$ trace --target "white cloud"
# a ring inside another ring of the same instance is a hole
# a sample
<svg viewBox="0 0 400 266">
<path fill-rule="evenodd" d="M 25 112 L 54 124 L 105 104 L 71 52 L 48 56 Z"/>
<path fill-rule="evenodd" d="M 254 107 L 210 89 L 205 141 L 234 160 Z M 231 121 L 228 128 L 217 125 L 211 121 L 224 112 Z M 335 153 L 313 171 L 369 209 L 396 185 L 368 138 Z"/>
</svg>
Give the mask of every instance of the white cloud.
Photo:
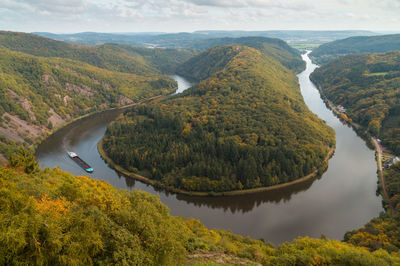
<svg viewBox="0 0 400 266">
<path fill-rule="evenodd" d="M 4 30 L 69 32 L 80 31 L 187 31 L 203 29 L 232 29 L 255 30 L 284 29 L 364 29 L 399 30 L 398 19 L 400 12 L 400 0 L 322 0 L 318 1 L 306 0 L 163 0 L 20 0 L 0 0 L 0 28 Z"/>
</svg>

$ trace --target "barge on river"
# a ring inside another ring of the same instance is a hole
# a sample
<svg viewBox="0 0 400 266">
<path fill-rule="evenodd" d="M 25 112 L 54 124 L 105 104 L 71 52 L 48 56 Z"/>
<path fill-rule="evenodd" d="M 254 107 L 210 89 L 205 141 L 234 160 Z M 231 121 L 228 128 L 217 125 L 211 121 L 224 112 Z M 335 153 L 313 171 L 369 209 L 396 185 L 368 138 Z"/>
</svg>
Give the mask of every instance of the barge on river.
<svg viewBox="0 0 400 266">
<path fill-rule="evenodd" d="M 95 170 L 94 169 L 79 157 L 76 153 L 72 152 L 67 152 L 68 156 L 80 166 L 86 171 L 86 172 L 91 173 Z"/>
</svg>

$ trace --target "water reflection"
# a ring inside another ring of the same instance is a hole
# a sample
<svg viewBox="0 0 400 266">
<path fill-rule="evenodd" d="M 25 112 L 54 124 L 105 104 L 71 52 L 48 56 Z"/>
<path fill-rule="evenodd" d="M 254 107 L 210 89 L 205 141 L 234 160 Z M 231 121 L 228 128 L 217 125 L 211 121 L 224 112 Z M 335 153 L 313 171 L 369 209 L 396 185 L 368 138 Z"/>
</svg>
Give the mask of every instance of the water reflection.
<svg viewBox="0 0 400 266">
<path fill-rule="evenodd" d="M 183 195 L 179 194 L 176 196 L 178 200 L 181 200 L 199 207 L 205 206 L 209 208 L 216 209 L 222 209 L 225 211 L 229 211 L 233 214 L 237 212 L 245 213 L 251 211 L 254 207 L 258 207 L 263 203 L 274 203 L 274 204 L 287 202 L 291 200 L 293 195 L 295 195 L 300 192 L 305 191 L 309 188 L 315 180 L 320 178 L 320 176 L 308 180 L 304 182 L 292 185 L 292 186 L 270 191 L 257 193 L 246 195 L 231 196 L 227 196 L 221 197 L 217 199 L 213 197 L 199 197 Z"/>
</svg>

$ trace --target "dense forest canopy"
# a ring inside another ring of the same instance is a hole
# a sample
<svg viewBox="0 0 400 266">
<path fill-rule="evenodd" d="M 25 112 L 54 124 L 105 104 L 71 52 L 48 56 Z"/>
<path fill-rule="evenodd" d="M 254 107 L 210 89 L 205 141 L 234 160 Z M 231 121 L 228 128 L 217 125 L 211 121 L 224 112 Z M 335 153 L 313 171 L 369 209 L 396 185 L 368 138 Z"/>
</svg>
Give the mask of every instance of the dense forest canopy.
<svg viewBox="0 0 400 266">
<path fill-rule="evenodd" d="M 381 249 L 373 252 L 335 240 L 300 238 L 275 248 L 262 241 L 236 235 L 226 230 L 209 230 L 197 220 L 171 216 L 167 207 L 156 197 L 146 192 L 119 190 L 106 183 L 81 176 L 76 177 L 57 168 L 40 170 L 33 156 L 27 151 L 22 150 L 10 158 L 10 166 L 0 167 L 0 264 L 77 265 L 109 264 L 116 265 L 200 265 L 212 263 L 216 265 L 223 264 L 232 265 L 236 264 L 289 265 L 392 265 L 400 262 L 398 255 L 389 253 Z"/>
<path fill-rule="evenodd" d="M 349 54 L 372 53 L 382 53 L 395 50 L 400 50 L 400 34 L 394 34 L 392 35 L 368 36 L 364 36 L 350 37 L 342 40 L 338 40 L 331 42 L 323 44 L 318 47 L 311 52 L 310 57 L 319 64 L 323 64 L 328 62 L 335 58 Z"/>
<path fill-rule="evenodd" d="M 315 70 L 311 78 L 318 86 L 330 101 L 337 105 L 343 105 L 347 110 L 347 115 L 354 121 L 364 126 L 374 135 L 381 139 L 386 147 L 387 146 L 396 153 L 400 155 L 400 51 L 387 52 L 389 53 L 377 54 L 349 55 L 333 61 Z"/>
<path fill-rule="evenodd" d="M 328 152 L 335 142 L 334 131 L 307 109 L 301 95 L 295 74 L 272 58 L 253 48 L 235 45 L 212 48 L 186 63 L 192 69 L 193 79 L 201 80 L 197 85 L 181 94 L 161 101 L 136 108 L 128 112 L 109 127 L 104 138 L 103 148 L 116 163 L 131 171 L 138 172 L 156 181 L 160 186 L 170 186 L 191 191 L 224 191 L 272 185 L 291 181 L 311 173 L 322 165 Z"/>
</svg>

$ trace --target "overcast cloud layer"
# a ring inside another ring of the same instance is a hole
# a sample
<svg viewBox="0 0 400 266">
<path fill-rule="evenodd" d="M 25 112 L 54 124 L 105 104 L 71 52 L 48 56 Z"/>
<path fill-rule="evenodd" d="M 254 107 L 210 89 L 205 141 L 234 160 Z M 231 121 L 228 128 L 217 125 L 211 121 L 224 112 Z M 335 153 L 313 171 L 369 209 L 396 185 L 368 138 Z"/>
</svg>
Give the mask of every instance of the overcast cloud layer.
<svg viewBox="0 0 400 266">
<path fill-rule="evenodd" d="M 276 29 L 335 30 L 355 29 L 396 31 L 400 30 L 400 0 L 297 0 L 0 0 L 0 29 L 26 32 L 43 31 L 62 33 L 90 31 L 105 32 L 144 32 L 148 31 L 169 32 L 204 30 L 272 30 Z"/>
</svg>

